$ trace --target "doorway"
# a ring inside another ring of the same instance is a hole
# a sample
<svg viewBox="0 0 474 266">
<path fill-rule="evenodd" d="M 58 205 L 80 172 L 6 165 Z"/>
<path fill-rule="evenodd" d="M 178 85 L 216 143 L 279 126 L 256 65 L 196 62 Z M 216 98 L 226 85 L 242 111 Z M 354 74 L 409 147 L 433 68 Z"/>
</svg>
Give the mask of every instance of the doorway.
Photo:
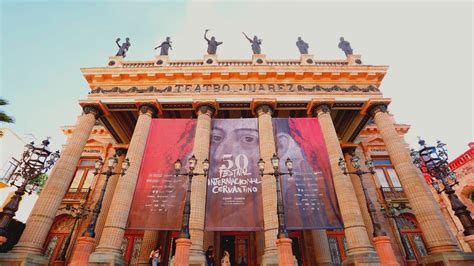
<svg viewBox="0 0 474 266">
<path fill-rule="evenodd" d="M 253 265 L 252 262 L 251 255 L 252 255 L 250 246 L 251 244 L 250 238 L 250 234 L 246 232 L 221 232 L 220 237 L 218 255 L 218 265 L 220 265 L 220 260 L 224 255 L 225 250 L 229 252 L 229 258 L 231 265 L 242 266 L 248 266 Z"/>
</svg>

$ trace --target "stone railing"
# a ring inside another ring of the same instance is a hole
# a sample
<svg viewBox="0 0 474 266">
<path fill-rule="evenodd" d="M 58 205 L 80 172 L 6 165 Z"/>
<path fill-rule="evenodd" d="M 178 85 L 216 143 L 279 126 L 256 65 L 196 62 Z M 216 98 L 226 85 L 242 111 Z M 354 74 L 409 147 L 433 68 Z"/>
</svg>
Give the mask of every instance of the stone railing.
<svg viewBox="0 0 474 266">
<path fill-rule="evenodd" d="M 407 198 L 405 193 L 402 187 L 381 187 L 381 191 L 383 196 L 386 201 L 399 200 L 406 200 Z"/>
<path fill-rule="evenodd" d="M 192 60 L 179 60 L 175 61 L 171 61 L 162 66 L 175 67 L 196 67 L 205 66 L 204 61 Z M 122 62 L 121 64 L 123 68 L 141 68 L 156 67 L 155 61 L 129 61 L 127 62 Z M 348 65 L 348 60 L 315 60 L 313 64 L 307 64 L 303 66 L 308 66 L 312 65 L 317 66 L 344 66 Z M 218 60 L 217 66 L 252 66 L 253 64 L 251 60 Z M 300 60 L 276 60 L 268 59 L 266 66 L 300 66 L 301 64 Z"/>
</svg>

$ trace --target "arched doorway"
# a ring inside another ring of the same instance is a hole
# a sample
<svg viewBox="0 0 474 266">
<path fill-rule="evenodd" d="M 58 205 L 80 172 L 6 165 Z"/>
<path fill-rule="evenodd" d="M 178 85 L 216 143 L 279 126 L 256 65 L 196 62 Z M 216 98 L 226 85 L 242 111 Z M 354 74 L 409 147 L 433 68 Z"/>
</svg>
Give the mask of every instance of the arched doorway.
<svg viewBox="0 0 474 266">
<path fill-rule="evenodd" d="M 49 264 L 51 265 L 55 264 L 61 253 L 63 248 L 64 248 L 65 240 L 70 233 L 73 228 L 75 220 L 69 215 L 64 214 L 56 217 L 55 221 L 52 226 L 48 235 L 44 248 L 44 252 L 45 256 L 49 258 Z M 57 262 L 62 264 L 63 262 Z"/>
</svg>

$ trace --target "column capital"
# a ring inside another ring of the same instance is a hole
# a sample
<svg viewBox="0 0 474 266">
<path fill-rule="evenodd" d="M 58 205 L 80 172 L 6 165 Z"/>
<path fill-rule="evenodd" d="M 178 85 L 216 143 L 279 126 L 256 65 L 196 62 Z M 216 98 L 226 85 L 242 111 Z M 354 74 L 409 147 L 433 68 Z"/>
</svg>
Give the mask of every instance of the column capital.
<svg viewBox="0 0 474 266">
<path fill-rule="evenodd" d="M 95 117 L 97 119 L 101 117 L 104 113 L 99 106 L 95 105 L 91 105 L 87 104 L 89 105 L 85 105 L 81 108 L 83 108 L 83 112 L 84 114 L 88 114 L 92 113 Z"/>
<path fill-rule="evenodd" d="M 372 118 L 373 117 L 374 117 L 376 113 L 380 112 L 384 112 L 384 113 L 388 112 L 387 108 L 387 104 L 383 103 L 377 103 L 379 104 L 375 104 L 369 108 L 368 112 Z"/>
<path fill-rule="evenodd" d="M 139 115 L 143 115 L 144 114 L 149 115 L 152 117 L 156 117 L 158 113 L 158 111 L 157 107 L 150 103 L 144 103 L 139 106 Z"/>
<path fill-rule="evenodd" d="M 331 109 L 331 104 L 329 103 L 322 103 L 315 105 L 313 108 L 313 115 L 317 117 L 318 116 L 323 113 L 330 113 Z"/>
<path fill-rule="evenodd" d="M 273 113 L 273 109 L 270 105 L 266 104 L 260 104 L 262 105 L 258 105 L 255 109 L 256 114 L 259 116 L 264 114 L 268 114 L 272 115 Z"/>
<path fill-rule="evenodd" d="M 126 154 L 128 150 L 127 148 L 121 147 L 117 147 L 119 148 L 115 148 L 115 151 L 116 155 L 120 157 L 120 156 L 125 155 L 126 155 Z"/>
<path fill-rule="evenodd" d="M 218 105 L 216 101 L 214 100 L 210 100 L 208 101 L 194 101 L 192 104 L 192 105 L 195 110 L 196 115 L 205 114 L 210 116 L 210 117 L 214 116 L 217 112 L 217 107 Z"/>
<path fill-rule="evenodd" d="M 351 155 L 355 153 L 357 146 L 347 145 L 343 145 L 341 148 L 344 155 L 348 154 L 352 154 Z"/>
</svg>

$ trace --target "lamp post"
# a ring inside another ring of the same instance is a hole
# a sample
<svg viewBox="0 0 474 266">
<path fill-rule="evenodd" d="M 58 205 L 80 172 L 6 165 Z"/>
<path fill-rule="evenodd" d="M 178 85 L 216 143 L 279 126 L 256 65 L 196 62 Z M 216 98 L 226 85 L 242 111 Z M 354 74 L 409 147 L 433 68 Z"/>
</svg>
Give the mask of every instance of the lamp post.
<svg viewBox="0 0 474 266">
<path fill-rule="evenodd" d="M 285 221 L 284 212 L 283 199 L 281 189 L 280 180 L 280 176 L 285 175 L 293 176 L 293 161 L 289 158 L 284 162 L 289 172 L 279 172 L 279 159 L 275 153 L 270 160 L 274 171 L 270 173 L 264 173 L 265 167 L 265 162 L 261 157 L 258 162 L 258 166 L 260 173 L 261 178 L 265 175 L 274 175 L 276 183 L 277 201 L 277 207 L 278 225 L 279 223 L 278 232 L 278 238 L 280 239 L 284 238 L 288 238 L 288 234 Z"/>
<path fill-rule="evenodd" d="M 372 236 L 373 234 L 373 241 L 374 247 L 380 260 L 380 265 L 399 266 L 399 264 L 397 260 L 393 249 L 390 242 L 390 238 L 382 227 L 377 217 L 375 207 L 370 197 L 366 188 L 363 184 L 363 175 L 370 174 L 375 174 L 373 160 L 366 160 L 365 164 L 369 171 L 365 171 L 360 169 L 360 158 L 352 152 L 351 155 L 351 164 L 356 171 L 348 171 L 346 163 L 344 159 L 340 157 L 338 164 L 344 175 L 353 174 L 358 176 L 362 185 L 362 187 L 367 207 L 371 221 L 373 229 Z"/>
<path fill-rule="evenodd" d="M 203 164 L 203 173 L 195 173 L 194 171 L 197 164 L 197 159 L 193 154 L 188 160 L 188 173 L 181 173 L 182 166 L 182 162 L 178 159 L 174 164 L 175 174 L 176 177 L 181 176 L 188 176 L 188 183 L 186 197 L 185 206 L 183 212 L 183 216 L 179 238 L 183 238 L 190 239 L 189 228 L 189 221 L 191 208 L 190 203 L 191 190 L 192 180 L 193 177 L 199 175 L 203 175 L 207 178 L 209 166 L 209 160 L 205 159 L 202 164 Z"/>
<path fill-rule="evenodd" d="M 189 229 L 189 223 L 191 208 L 190 203 L 192 180 L 194 176 L 200 175 L 204 175 L 205 178 L 207 178 L 209 167 L 209 160 L 205 159 L 202 163 L 203 167 L 203 173 L 196 173 L 195 170 L 197 164 L 197 160 L 194 154 L 188 160 L 188 173 L 181 173 L 182 167 L 182 163 L 179 159 L 174 163 L 175 177 L 184 176 L 188 176 L 188 181 L 185 204 L 183 212 L 183 216 L 182 221 L 179 237 L 176 241 L 176 250 L 174 260 L 175 265 L 189 265 L 189 258 L 191 243 Z"/>
<path fill-rule="evenodd" d="M 60 256 L 56 259 L 59 261 L 66 261 L 66 257 L 72 237 L 77 227 L 78 223 L 79 220 L 87 216 L 90 211 L 88 207 L 86 205 L 84 200 L 81 202 L 78 207 L 75 207 L 69 204 L 64 207 L 59 209 L 59 210 L 63 210 L 67 211 L 70 216 L 74 218 L 74 222 L 73 227 L 70 232 L 65 241 Z M 90 192 L 90 188 L 87 194 L 87 196 Z M 86 195 L 86 200 L 88 197 L 88 195 L 87 197 Z"/>
<path fill-rule="evenodd" d="M 445 193 L 450 201 L 451 206 L 454 213 L 459 219 L 464 229 L 464 235 L 469 236 L 474 235 L 474 224 L 470 212 L 457 196 L 453 187 L 458 183 L 456 175 L 449 167 L 447 150 L 445 144 L 438 140 L 436 146 L 427 146 L 424 140 L 420 139 L 419 140 L 420 149 L 417 151 L 411 148 L 411 156 L 415 165 L 424 173 L 431 175 L 431 184 L 437 192 L 438 194 Z"/>
<path fill-rule="evenodd" d="M 130 165 L 129 159 L 127 158 L 122 162 L 121 173 L 116 173 L 112 171 L 118 163 L 117 153 L 107 160 L 107 171 L 103 172 L 100 172 L 104 164 L 102 158 L 99 158 L 95 163 L 95 170 L 94 175 L 105 175 L 106 177 L 104 185 L 102 187 L 100 195 L 92 213 L 92 217 L 87 229 L 83 232 L 82 236 L 90 237 L 95 239 L 95 229 L 97 222 L 102 206 L 102 204 L 106 190 L 109 179 L 112 175 L 120 174 L 122 177 L 126 172 Z"/>
<path fill-rule="evenodd" d="M 34 142 L 25 145 L 25 150 L 23 153 L 16 171 L 12 174 L 11 183 L 9 184 L 18 188 L 5 206 L 0 214 L 0 246 L 7 242 L 7 230 L 8 226 L 18 210 L 20 201 L 25 193 L 31 194 L 36 188 L 38 184 L 36 178 L 41 175 L 46 173 L 60 157 L 59 151 L 51 152 L 49 146 L 49 138 L 42 141 L 41 145 L 35 146 Z"/>
<path fill-rule="evenodd" d="M 375 174 L 373 160 L 365 160 L 365 164 L 370 171 L 364 171 L 360 169 L 361 165 L 360 164 L 360 159 L 356 154 L 351 154 L 351 163 L 355 170 L 354 172 L 347 171 L 347 166 L 345 160 L 342 158 L 339 159 L 338 165 L 345 175 L 354 174 L 358 176 L 363 185 L 363 175 L 368 174 Z M 387 234 L 382 228 L 378 219 L 376 215 L 376 210 L 374 205 L 368 194 L 366 187 L 362 185 L 363 190 L 367 208 L 370 216 L 373 229 L 373 237 L 382 236 L 386 236 Z"/>
</svg>

